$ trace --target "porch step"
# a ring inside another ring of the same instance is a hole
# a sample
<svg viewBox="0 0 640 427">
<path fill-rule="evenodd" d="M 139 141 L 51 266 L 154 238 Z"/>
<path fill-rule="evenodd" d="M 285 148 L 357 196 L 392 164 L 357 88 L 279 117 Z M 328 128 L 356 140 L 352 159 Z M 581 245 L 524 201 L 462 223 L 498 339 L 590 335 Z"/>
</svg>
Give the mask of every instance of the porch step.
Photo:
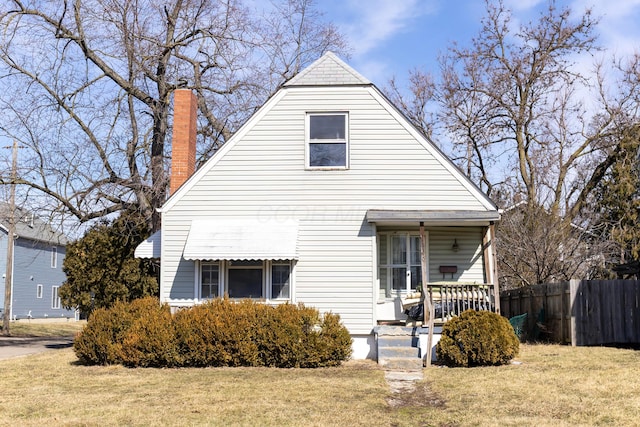
<svg viewBox="0 0 640 427">
<path fill-rule="evenodd" d="M 420 350 L 416 345 L 415 347 L 411 346 L 390 346 L 392 347 L 384 346 L 378 346 L 378 359 L 393 358 L 398 358 L 402 357 L 409 358 L 420 358 Z"/>
<path fill-rule="evenodd" d="M 407 357 L 392 357 L 388 358 L 380 359 L 378 361 L 379 365 L 388 370 L 404 370 L 402 371 L 423 370 L 423 363 L 422 358 L 416 357 L 411 358 Z"/>
<path fill-rule="evenodd" d="M 380 326 L 375 328 L 375 332 L 377 340 L 377 353 L 379 365 L 389 370 L 422 370 L 423 364 L 419 346 L 419 328 L 415 327 L 389 326 Z"/>
</svg>

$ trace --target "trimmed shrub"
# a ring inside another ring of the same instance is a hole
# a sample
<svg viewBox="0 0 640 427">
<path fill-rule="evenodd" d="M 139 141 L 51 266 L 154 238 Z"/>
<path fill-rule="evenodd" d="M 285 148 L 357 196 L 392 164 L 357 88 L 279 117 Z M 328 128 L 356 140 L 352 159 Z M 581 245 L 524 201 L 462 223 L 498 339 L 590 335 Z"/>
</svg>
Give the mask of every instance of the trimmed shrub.
<svg viewBox="0 0 640 427">
<path fill-rule="evenodd" d="M 122 364 L 126 366 L 153 367 L 189 366 L 193 367 L 218 366 L 320 367 L 337 365 L 351 356 L 351 337 L 337 315 L 328 313 L 321 317 L 318 310 L 300 305 L 283 304 L 273 307 L 250 300 L 234 301 L 227 299 L 217 299 L 188 309 L 180 310 L 172 317 L 168 306 L 159 304 L 155 298 L 147 298 L 130 303 L 119 303 L 109 310 L 102 309 L 95 311 L 73 345 L 79 359 L 85 364 Z"/>
<path fill-rule="evenodd" d="M 436 347 L 436 355 L 438 360 L 449 366 L 463 367 L 505 365 L 519 353 L 519 341 L 507 319 L 495 313 L 484 311 L 467 310 L 458 317 L 453 318 L 443 326 L 442 335 Z"/>
<path fill-rule="evenodd" d="M 134 367 L 164 367 L 177 365 L 177 346 L 170 308 L 166 305 L 160 305 L 158 299 L 153 297 L 148 297 L 132 301 L 129 307 L 129 314 L 130 318 L 129 327 L 123 335 L 121 351 L 122 365 Z"/>
<path fill-rule="evenodd" d="M 217 299 L 201 305 L 179 311 L 174 318 L 177 342 L 182 366 L 259 366 L 258 357 L 258 347 L 253 337 L 255 333 L 255 328 L 259 325 L 260 313 L 265 306 L 249 300 L 243 300 L 237 303 L 226 299 Z"/>
<path fill-rule="evenodd" d="M 99 309 L 93 312 L 86 325 L 76 338 L 74 342 L 74 351 L 81 362 L 88 364 L 98 364 L 102 365 L 117 364 L 122 364 L 126 366 L 171 366 L 175 364 L 176 350 L 170 310 L 168 306 L 159 304 L 158 298 L 153 297 L 147 297 L 130 302 L 118 302 L 108 309 Z"/>
<path fill-rule="evenodd" d="M 336 366 L 351 356 L 351 337 L 345 327 L 341 324 L 339 315 L 331 313 L 326 313 L 321 317 L 317 309 L 299 305 L 283 304 L 269 310 L 268 316 L 263 319 L 262 327 L 257 329 L 256 341 L 259 347 L 260 359 L 264 366 L 313 368 L 317 367 Z"/>
<path fill-rule="evenodd" d="M 121 303 L 117 303 L 109 309 L 101 308 L 93 311 L 87 323 L 83 329 L 76 337 L 73 345 L 74 351 L 80 362 L 87 364 L 108 365 L 121 363 L 121 349 L 123 336 L 128 328 L 125 324 L 127 315 L 126 317 L 125 305 Z"/>
</svg>

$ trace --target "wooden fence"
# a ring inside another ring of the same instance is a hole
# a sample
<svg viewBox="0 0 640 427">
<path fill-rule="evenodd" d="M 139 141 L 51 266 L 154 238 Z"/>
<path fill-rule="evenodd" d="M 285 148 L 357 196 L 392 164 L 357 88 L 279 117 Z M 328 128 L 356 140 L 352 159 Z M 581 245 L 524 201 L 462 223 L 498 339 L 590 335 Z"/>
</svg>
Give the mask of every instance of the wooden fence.
<svg viewBox="0 0 640 427">
<path fill-rule="evenodd" d="M 538 285 L 501 292 L 500 301 L 502 315 L 509 317 L 527 313 L 526 337 L 530 339 L 546 339 L 551 341 L 575 345 L 640 344 L 640 280 L 585 281 L 573 280 L 568 282 Z"/>
</svg>

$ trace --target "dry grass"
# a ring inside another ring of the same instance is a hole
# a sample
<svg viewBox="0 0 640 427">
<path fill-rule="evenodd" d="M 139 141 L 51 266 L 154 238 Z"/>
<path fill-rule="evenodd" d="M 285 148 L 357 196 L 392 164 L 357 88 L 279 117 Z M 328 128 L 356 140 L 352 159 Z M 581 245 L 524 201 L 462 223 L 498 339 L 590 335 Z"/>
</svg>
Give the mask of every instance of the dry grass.
<svg viewBox="0 0 640 427">
<path fill-rule="evenodd" d="M 26 320 L 22 320 L 17 322 L 11 322 L 9 328 L 11 336 L 22 337 L 47 337 L 72 336 L 76 333 L 81 330 L 86 323 L 86 321 L 46 321 L 46 322 L 34 320 L 30 321 Z"/>
<path fill-rule="evenodd" d="M 339 368 L 309 369 L 229 368 L 189 369 L 129 369 L 121 367 L 90 367 L 77 365 L 72 351 L 68 349 L 32 356 L 0 361 L 0 425 L 215 425 L 288 426 L 292 425 L 443 426 L 491 426 L 636 425 L 640 415 L 640 352 L 610 348 L 577 348 L 549 345 L 522 346 L 519 365 L 491 368 L 455 369 L 435 367 L 425 370 L 425 381 L 418 384 L 414 393 L 401 399 L 402 405 L 392 408 L 387 405 L 389 390 L 382 371 L 372 362 L 350 362 Z"/>
</svg>

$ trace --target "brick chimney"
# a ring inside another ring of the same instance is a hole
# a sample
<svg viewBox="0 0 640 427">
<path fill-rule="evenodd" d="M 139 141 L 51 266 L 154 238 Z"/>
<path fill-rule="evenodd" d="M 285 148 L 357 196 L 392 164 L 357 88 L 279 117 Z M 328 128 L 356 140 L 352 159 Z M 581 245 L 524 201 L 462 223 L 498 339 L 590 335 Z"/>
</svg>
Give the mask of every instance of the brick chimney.
<svg viewBox="0 0 640 427">
<path fill-rule="evenodd" d="M 174 93 L 174 118 L 173 123 L 172 146 L 171 174 L 170 181 L 170 194 L 174 194 L 177 190 L 195 171 L 196 145 L 196 129 L 197 103 L 195 94 L 190 89 L 177 89 Z"/>
</svg>

